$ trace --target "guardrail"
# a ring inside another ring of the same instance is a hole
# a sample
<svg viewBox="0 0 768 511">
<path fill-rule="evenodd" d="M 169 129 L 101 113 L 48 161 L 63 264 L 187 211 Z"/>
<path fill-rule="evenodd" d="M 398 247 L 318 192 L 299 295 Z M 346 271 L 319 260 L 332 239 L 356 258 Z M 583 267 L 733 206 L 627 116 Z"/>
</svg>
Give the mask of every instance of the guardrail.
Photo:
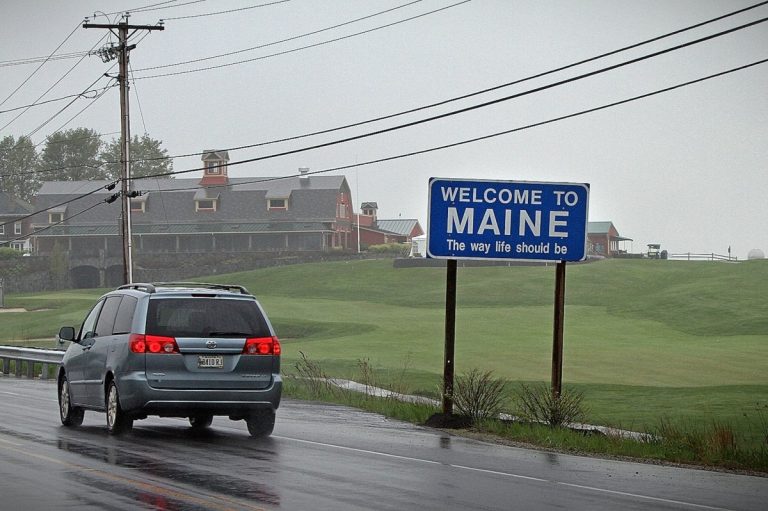
<svg viewBox="0 0 768 511">
<path fill-rule="evenodd" d="M 44 380 L 49 378 L 50 366 L 60 364 L 64 354 L 64 351 L 44 349 L 4 346 L 0 346 L 0 363 L 2 366 L 1 373 L 7 376 L 11 374 L 11 366 L 13 366 L 15 376 L 20 378 L 24 375 L 28 378 L 32 379 L 36 377 Z M 39 368 L 39 372 L 36 374 L 35 368 Z"/>
</svg>

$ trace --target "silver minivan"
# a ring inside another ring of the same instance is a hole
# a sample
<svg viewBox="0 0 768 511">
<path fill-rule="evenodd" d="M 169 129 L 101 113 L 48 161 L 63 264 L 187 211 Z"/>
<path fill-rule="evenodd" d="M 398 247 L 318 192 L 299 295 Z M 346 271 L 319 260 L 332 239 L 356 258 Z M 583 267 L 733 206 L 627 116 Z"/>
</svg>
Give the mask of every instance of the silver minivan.
<svg viewBox="0 0 768 511">
<path fill-rule="evenodd" d="M 131 430 L 134 421 L 151 415 L 166 417 L 187 417 L 192 428 L 203 429 L 211 425 L 214 416 L 227 416 L 233 420 L 245 420 L 250 434 L 256 438 L 272 434 L 282 388 L 280 373 L 280 343 L 263 309 L 254 296 L 241 286 L 197 283 L 127 284 L 101 297 L 87 315 L 79 330 L 72 327 L 61 327 L 59 339 L 71 342 L 63 358 L 58 375 L 58 396 L 61 422 L 66 426 L 80 426 L 85 410 L 106 412 L 107 429 L 112 435 Z"/>
</svg>

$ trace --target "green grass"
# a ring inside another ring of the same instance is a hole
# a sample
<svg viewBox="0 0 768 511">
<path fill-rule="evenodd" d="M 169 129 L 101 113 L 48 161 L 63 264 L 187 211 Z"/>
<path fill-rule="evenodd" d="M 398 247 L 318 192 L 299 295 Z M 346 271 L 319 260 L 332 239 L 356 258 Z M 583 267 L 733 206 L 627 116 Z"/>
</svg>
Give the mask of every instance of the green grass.
<svg viewBox="0 0 768 511">
<path fill-rule="evenodd" d="M 764 446 L 768 429 L 765 408 L 768 400 L 768 304 L 763 292 L 768 278 L 768 261 L 729 263 L 624 260 L 608 260 L 599 263 L 567 266 L 564 383 L 583 391 L 592 422 L 639 430 L 657 428 L 662 419 L 678 425 L 726 422 L 751 446 Z M 359 360 L 367 359 L 381 383 L 406 387 L 411 391 L 435 396 L 442 374 L 444 335 L 445 270 L 440 268 L 393 269 L 391 260 L 368 260 L 276 267 L 200 280 L 243 284 L 259 297 L 269 314 L 284 346 L 284 371 L 290 372 L 301 351 L 320 363 L 331 376 L 354 377 Z M 549 381 L 551 361 L 554 267 L 459 268 L 455 369 L 458 374 L 478 367 L 510 382 Z M 87 290 L 62 293 L 11 295 L 6 298 L 7 307 L 24 307 L 36 312 L 0 314 L 0 341 L 52 339 L 60 326 L 79 324 L 99 290 Z"/>
</svg>

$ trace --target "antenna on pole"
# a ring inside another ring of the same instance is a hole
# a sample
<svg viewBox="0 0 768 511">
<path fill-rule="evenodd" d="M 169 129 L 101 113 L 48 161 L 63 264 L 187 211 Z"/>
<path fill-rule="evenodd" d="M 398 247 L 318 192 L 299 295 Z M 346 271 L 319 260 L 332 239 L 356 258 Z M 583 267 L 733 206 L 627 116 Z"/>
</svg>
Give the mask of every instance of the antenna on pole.
<svg viewBox="0 0 768 511">
<path fill-rule="evenodd" d="M 85 21 L 82 28 L 100 28 L 109 30 L 118 37 L 118 45 L 110 44 L 94 52 L 105 62 L 118 58 L 119 66 L 119 74 L 121 117 L 121 201 L 122 208 L 121 223 L 121 233 L 123 244 L 123 267 L 124 283 L 129 284 L 133 282 L 132 240 L 130 197 L 130 129 L 128 72 L 129 52 L 137 46 L 135 44 L 129 45 L 127 40 L 139 30 L 165 30 L 163 25 L 129 25 L 127 12 L 120 23 L 114 24 L 95 24 Z"/>
</svg>

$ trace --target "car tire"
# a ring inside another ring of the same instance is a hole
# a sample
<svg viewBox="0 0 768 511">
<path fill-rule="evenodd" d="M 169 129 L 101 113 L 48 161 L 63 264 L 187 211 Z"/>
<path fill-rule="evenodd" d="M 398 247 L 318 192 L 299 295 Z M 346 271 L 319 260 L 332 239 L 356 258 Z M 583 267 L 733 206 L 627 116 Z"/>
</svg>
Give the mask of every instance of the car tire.
<svg viewBox="0 0 768 511">
<path fill-rule="evenodd" d="M 195 430 L 202 430 L 207 428 L 212 425 L 213 415 L 197 415 L 195 416 L 190 416 L 189 418 L 190 426 Z"/>
<path fill-rule="evenodd" d="M 251 436 L 255 438 L 262 438 L 271 435 L 273 431 L 275 422 L 275 411 L 267 409 L 257 412 L 246 418 L 248 430 Z"/>
<path fill-rule="evenodd" d="M 114 381 L 109 384 L 106 396 L 106 408 L 107 428 L 109 433 L 113 435 L 118 435 L 131 430 L 133 425 L 133 419 L 125 414 L 120 406 L 118 389 Z"/>
<path fill-rule="evenodd" d="M 70 398 L 70 386 L 65 374 L 60 379 L 58 395 L 60 418 L 63 425 L 70 427 L 76 427 L 82 424 L 84 416 L 84 409 L 72 406 Z"/>
</svg>

